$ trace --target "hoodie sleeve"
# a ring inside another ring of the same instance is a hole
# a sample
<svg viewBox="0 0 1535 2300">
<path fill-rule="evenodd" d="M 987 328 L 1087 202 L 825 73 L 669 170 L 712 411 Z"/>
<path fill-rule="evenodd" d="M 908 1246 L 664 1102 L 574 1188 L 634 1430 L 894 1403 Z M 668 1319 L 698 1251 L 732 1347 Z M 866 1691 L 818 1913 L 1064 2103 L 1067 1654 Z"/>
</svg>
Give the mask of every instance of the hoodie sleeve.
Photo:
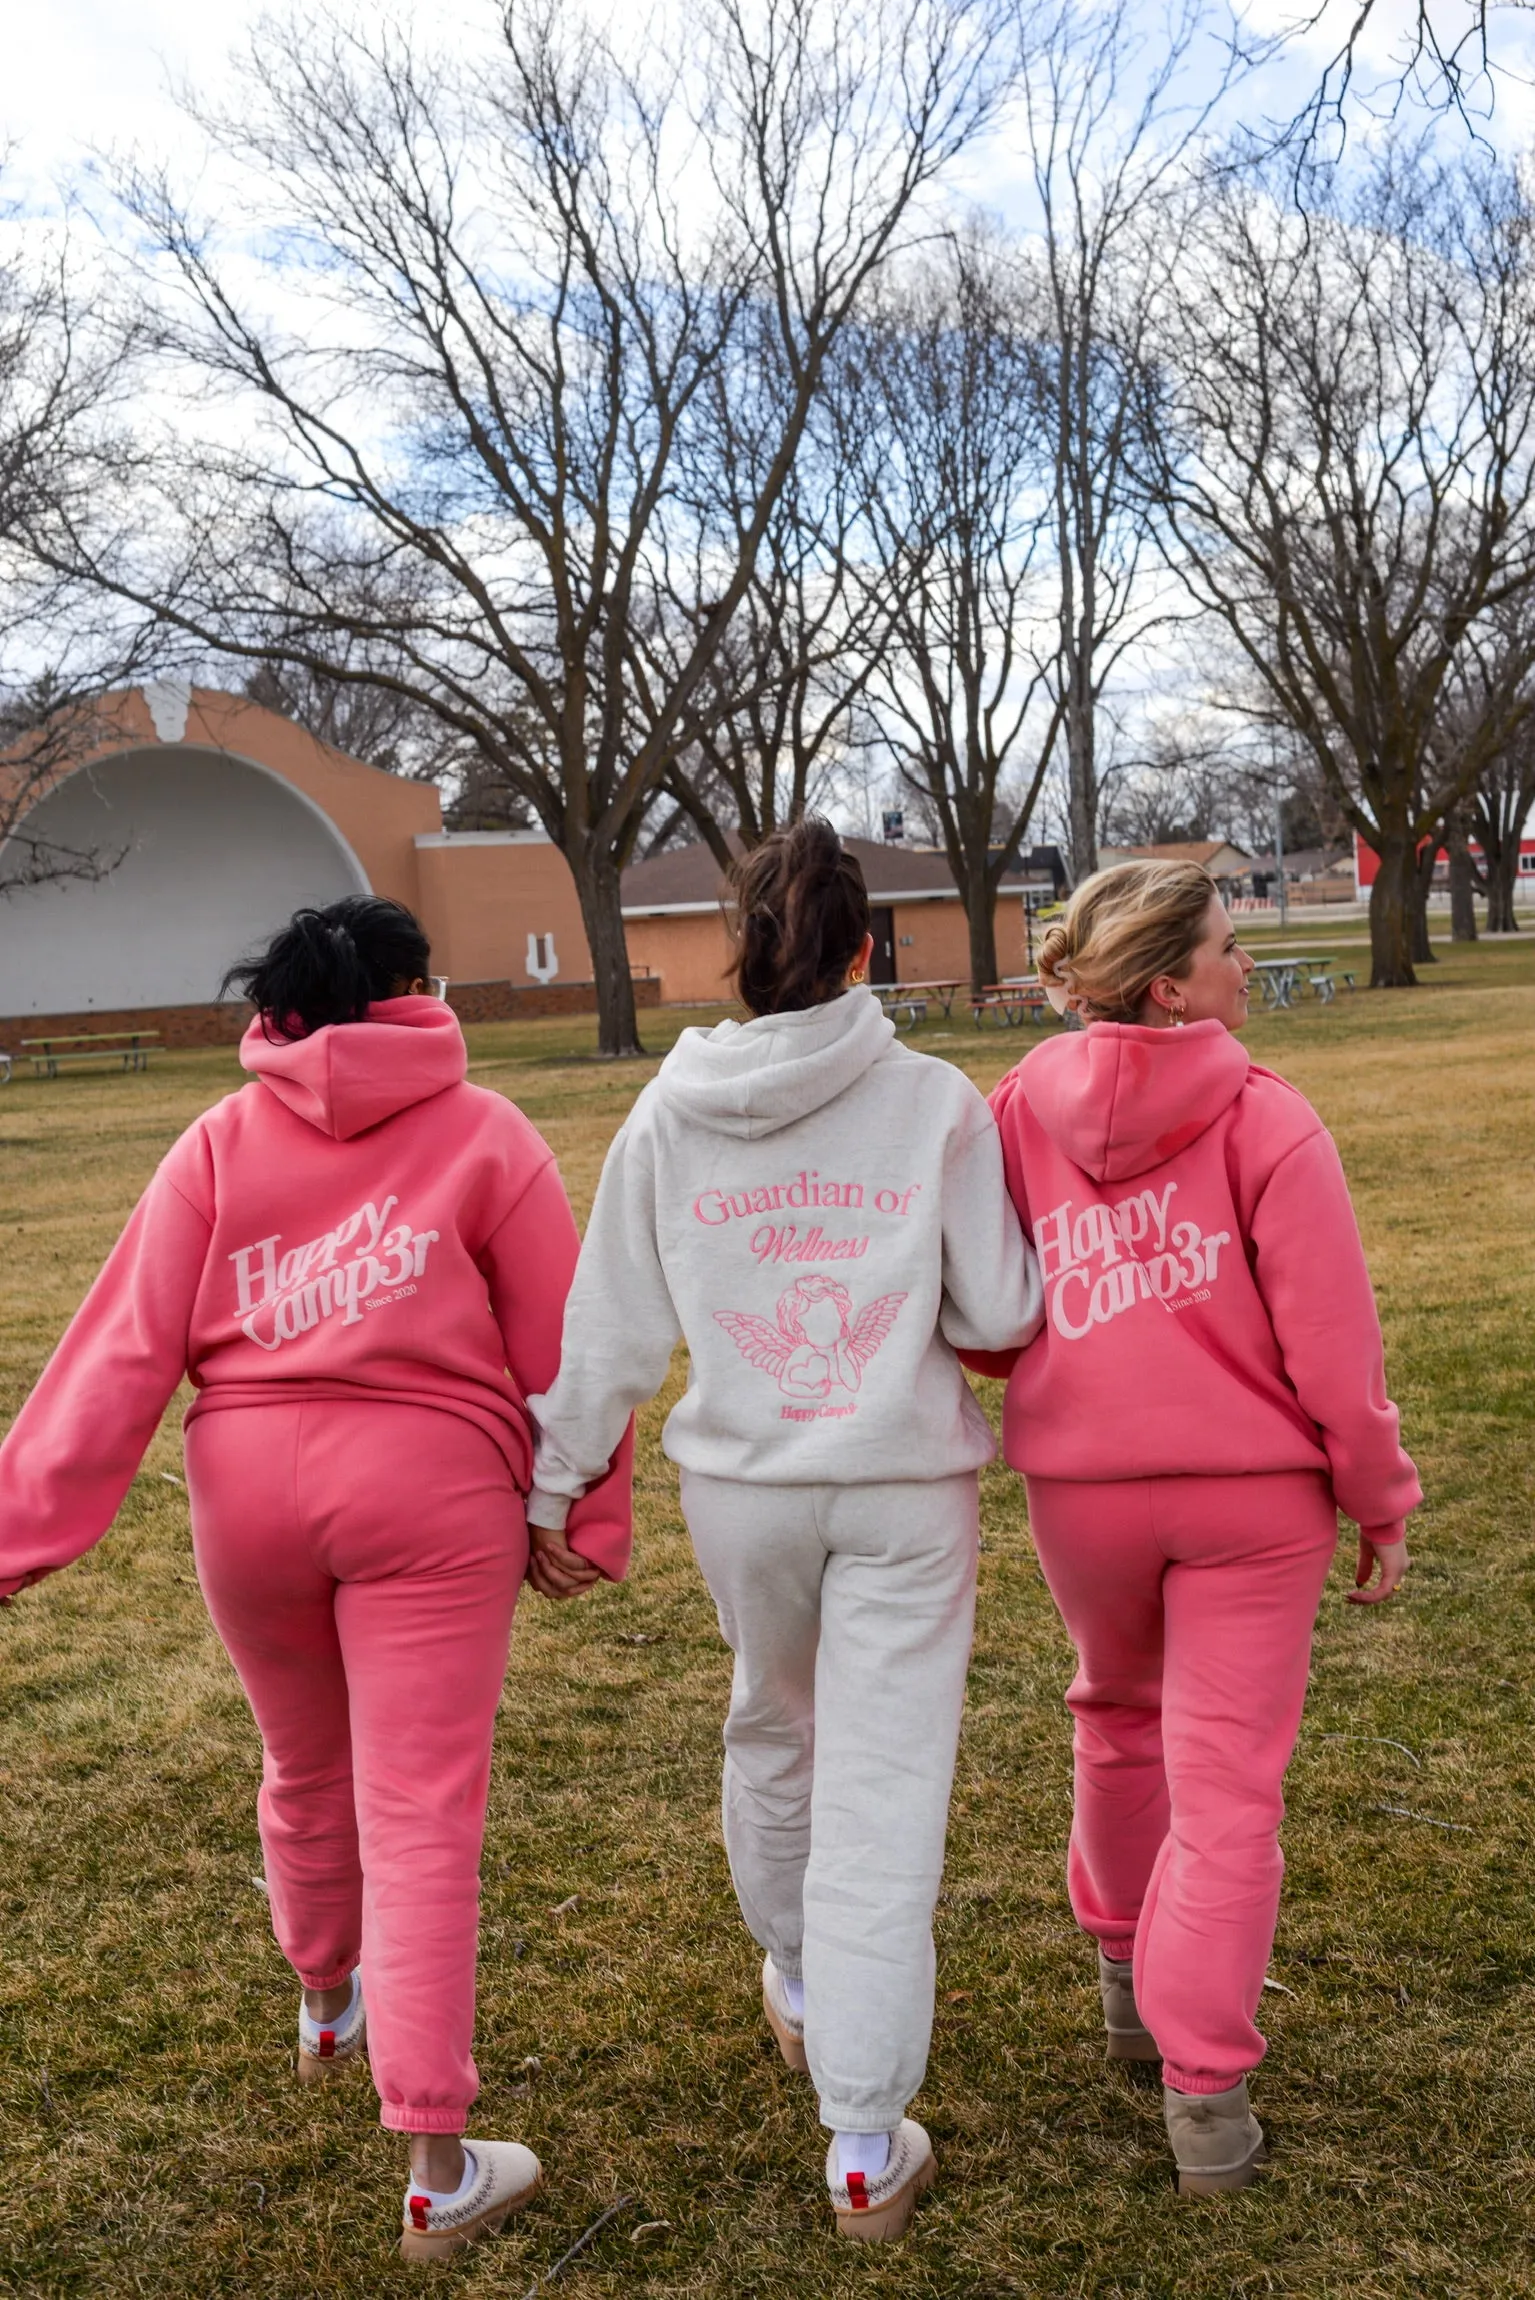
<svg viewBox="0 0 1535 2300">
<path fill-rule="evenodd" d="M 1043 1297 L 1036 1256 L 1028 1233 L 1028 1209 L 1017 1145 L 1017 1127 L 1010 1117 L 1010 1106 L 1019 1081 L 1018 1065 L 997 1083 L 987 1101 L 996 1128 L 1008 1201 L 1019 1223 L 1038 1298 L 1037 1310 L 1023 1343 L 1033 1338 L 1043 1321 Z M 958 1347 L 962 1364 L 972 1373 L 1007 1380 L 1024 1344 L 999 1348 Z"/>
<path fill-rule="evenodd" d="M 1330 1135 L 1320 1128 L 1281 1158 L 1261 1193 L 1250 1223 L 1257 1281 L 1298 1400 L 1322 1433 L 1338 1507 L 1380 1541 L 1400 1537 L 1403 1519 L 1423 1498 L 1414 1466 L 1400 1445 L 1398 1412 L 1387 1396 L 1381 1332 L 1374 1297 L 1342 1164 Z"/>
<path fill-rule="evenodd" d="M 198 1142 L 185 1136 L 159 1169 L 0 1447 L 0 1595 L 9 1595 L 77 1559 L 109 1529 L 173 1394 L 187 1370 L 191 1319 L 212 1232 L 211 1216 L 198 1203 Z"/>
<path fill-rule="evenodd" d="M 944 1302 L 940 1315 L 941 1330 L 955 1349 L 985 1353 L 1017 1351 L 1033 1337 L 1042 1322 L 1043 1300 L 1037 1260 L 1023 1233 L 1006 1185 L 1001 1141 L 996 1123 L 979 1094 L 968 1094 L 960 1123 L 951 1134 L 944 1166 L 943 1237 Z"/>
<path fill-rule="evenodd" d="M 487 1243 L 484 1268 L 509 1370 L 531 1413 L 557 1378 L 566 1305 L 580 1250 L 579 1236 L 557 1166 L 552 1156 L 547 1159 Z M 569 1545 L 588 1559 L 611 1581 L 625 1577 L 632 1545 L 632 1424 L 621 1425 L 596 1465 L 587 1490 L 568 1514 Z"/>
<path fill-rule="evenodd" d="M 648 1134 L 631 1121 L 617 1135 L 608 1153 L 566 1307 L 558 1376 L 547 1390 L 528 1399 L 539 1432 L 529 1515 L 533 1523 L 555 1528 L 574 1523 L 578 1497 L 592 1487 L 636 1407 L 661 1388 L 681 1327 L 657 1250 L 654 1167 Z"/>
</svg>

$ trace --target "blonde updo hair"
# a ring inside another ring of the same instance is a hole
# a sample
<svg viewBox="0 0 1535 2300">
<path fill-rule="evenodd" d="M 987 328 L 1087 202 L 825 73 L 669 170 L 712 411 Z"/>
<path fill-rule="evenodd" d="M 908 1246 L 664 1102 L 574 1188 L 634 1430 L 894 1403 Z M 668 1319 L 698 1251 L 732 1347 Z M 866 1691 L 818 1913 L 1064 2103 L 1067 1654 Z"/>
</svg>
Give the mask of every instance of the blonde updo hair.
<svg viewBox="0 0 1535 2300">
<path fill-rule="evenodd" d="M 1059 988 L 1085 1020 L 1135 1024 L 1150 984 L 1164 973 L 1177 979 L 1186 974 L 1205 931 L 1210 905 L 1219 892 L 1208 872 L 1193 862 L 1141 860 L 1112 865 L 1084 881 L 1072 895 L 1063 917 L 1048 928 L 1040 948 L 1039 971 L 1043 984 Z"/>
</svg>

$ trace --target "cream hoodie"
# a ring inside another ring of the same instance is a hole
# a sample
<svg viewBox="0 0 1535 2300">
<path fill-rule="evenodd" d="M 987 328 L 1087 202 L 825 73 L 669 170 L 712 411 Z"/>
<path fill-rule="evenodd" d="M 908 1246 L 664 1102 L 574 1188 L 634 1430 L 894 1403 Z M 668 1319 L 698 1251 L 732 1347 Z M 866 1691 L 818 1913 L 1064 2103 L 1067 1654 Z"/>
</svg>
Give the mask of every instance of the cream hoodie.
<svg viewBox="0 0 1535 2300">
<path fill-rule="evenodd" d="M 955 1067 L 900 1046 L 875 996 L 861 987 L 810 1010 L 686 1031 L 640 1098 L 609 1152 L 566 1311 L 560 1373 L 551 1390 L 528 1401 L 538 1430 L 532 1521 L 558 1528 L 573 1500 L 602 1475 L 632 1408 L 659 1389 L 679 1336 L 692 1358 L 688 1388 L 666 1424 L 665 1449 L 681 1466 L 724 1479 L 790 1484 L 933 1480 L 978 1467 L 994 1455 L 990 1429 L 963 1376 L 954 1349 L 1014 1349 L 1036 1332 L 1043 1308 L 1038 1273 L 1007 1196 L 997 1129 L 981 1096 Z"/>
</svg>

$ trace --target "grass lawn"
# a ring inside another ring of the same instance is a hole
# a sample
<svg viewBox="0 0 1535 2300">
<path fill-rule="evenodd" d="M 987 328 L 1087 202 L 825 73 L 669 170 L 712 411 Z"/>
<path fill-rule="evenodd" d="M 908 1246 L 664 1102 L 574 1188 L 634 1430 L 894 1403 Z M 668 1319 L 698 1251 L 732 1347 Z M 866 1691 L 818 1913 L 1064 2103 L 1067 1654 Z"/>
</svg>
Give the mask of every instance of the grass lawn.
<svg viewBox="0 0 1535 2300">
<path fill-rule="evenodd" d="M 1315 1099 L 1343 1147 L 1381 1297 L 1392 1382 L 1428 1492 L 1409 1595 L 1378 1613 L 1344 1607 L 1342 1558 L 1325 1601 L 1310 1703 L 1290 1786 L 1287 1891 L 1263 2019 L 1273 2044 L 1254 2094 L 1275 2146 L 1271 2174 L 1250 2193 L 1198 2207 L 1174 2199 L 1154 2084 L 1103 2063 L 1091 1953 L 1071 1925 L 1061 1873 L 1069 1803 L 1068 1652 L 1029 1549 L 1019 1481 L 998 1467 L 986 1476 L 980 1624 L 941 1910 L 938 2024 L 921 2114 L 939 2147 L 941 2175 L 905 2246 L 865 2253 L 828 2235 L 813 2098 L 771 2051 L 756 2008 L 756 1961 L 729 1892 L 715 1809 L 727 1658 L 690 1558 L 658 1432 L 669 1397 L 645 1416 L 634 1578 L 573 1607 L 524 1606 L 503 1711 L 484 1874 L 479 2130 L 527 2138 L 549 2170 L 546 2199 L 439 2279 L 442 2291 L 522 2295 L 610 2201 L 633 2201 L 553 2289 L 560 2295 L 834 2296 L 1515 2294 L 1528 2290 L 1535 2225 L 1535 1947 L 1530 1890 L 1535 1669 L 1531 1240 L 1535 1235 L 1535 938 L 1446 956 L 1424 988 L 1257 1019 L 1251 1047 Z M 375 2127 L 365 2078 L 317 2095 L 292 2082 L 293 1985 L 269 1937 L 254 1816 L 258 1744 L 194 1583 L 174 1413 L 101 1548 L 0 1615 L 1 2096 L 8 2139 L 0 2289 L 11 2294 L 380 2296 L 424 2289 L 392 2252 L 403 2152 Z M 0 1094 L 0 1411 L 14 1411 L 163 1149 L 239 1073 L 228 1052 L 163 1057 L 146 1076 L 19 1080 Z M 608 1139 L 654 1062 L 611 1068 L 584 1059 L 588 1026 L 549 1022 L 472 1030 L 473 1076 L 516 1098 L 551 1141 L 583 1213 Z M 954 1020 L 915 1035 L 987 1087 L 1031 1042 Z M 658 1048 L 688 1017 L 646 1020 Z"/>
</svg>

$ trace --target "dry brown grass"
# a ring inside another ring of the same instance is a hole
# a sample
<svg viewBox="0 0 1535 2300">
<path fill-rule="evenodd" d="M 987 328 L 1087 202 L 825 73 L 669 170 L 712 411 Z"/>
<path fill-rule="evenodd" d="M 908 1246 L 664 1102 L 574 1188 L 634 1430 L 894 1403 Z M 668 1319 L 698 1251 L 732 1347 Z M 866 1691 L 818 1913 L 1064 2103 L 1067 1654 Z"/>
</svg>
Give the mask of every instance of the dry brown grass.
<svg viewBox="0 0 1535 2300">
<path fill-rule="evenodd" d="M 1535 953 L 1503 946 L 1447 963 L 1430 989 L 1258 1022 L 1253 1047 L 1315 1098 L 1343 1144 L 1380 1287 L 1394 1379 L 1430 1494 L 1410 1598 L 1379 1616 L 1328 1598 L 1286 1832 L 1290 1877 L 1265 2019 L 1274 2047 L 1258 2083 L 1276 2160 L 1260 2189 L 1192 2211 L 1171 2196 L 1154 2088 L 1101 2062 L 1091 1962 L 1071 1924 L 1060 1877 L 1069 1788 L 1065 1645 L 1029 1551 L 1017 1480 L 987 1476 L 981 1619 L 940 1922 L 940 2020 L 921 2112 L 939 2144 L 943 2175 L 906 2246 L 864 2255 L 826 2235 L 812 2099 L 770 2052 L 755 2012 L 753 1953 L 730 1900 L 714 1809 L 726 1659 L 688 1554 L 655 1408 L 645 1422 L 636 1575 L 576 1608 L 525 1607 L 506 1696 L 485 1869 L 480 2129 L 523 2134 L 547 2160 L 548 2200 L 439 2282 L 448 2291 L 520 2295 L 612 2197 L 636 2202 L 555 2289 L 565 2295 L 824 2296 L 1516 2293 L 1527 2289 L 1535 2147 L 1535 1959 L 1529 1918 L 1535 1559 L 1529 1431 Z M 316 2100 L 290 2081 L 291 1983 L 268 1935 L 254 1822 L 256 1740 L 193 1583 L 173 1418 L 99 1552 L 0 1615 L 5 1964 L 0 1983 L 7 2168 L 0 2288 L 17 2294 L 371 2296 L 423 2288 L 391 2255 L 399 2149 L 372 2126 L 365 2081 Z M 75 1079 L 4 1090 L 0 1405 L 16 1405 L 163 1147 L 237 1075 L 228 1055 L 170 1057 L 143 1079 Z M 516 1097 L 548 1135 L 583 1206 L 613 1128 L 648 1070 L 582 1063 L 570 1025 L 474 1032 L 476 1076 Z M 986 1085 L 1023 1049 L 952 1024 L 922 1036 Z M 1388 1735 L 1419 1753 L 1421 1770 L 1393 1751 L 1329 1734 Z"/>
</svg>

